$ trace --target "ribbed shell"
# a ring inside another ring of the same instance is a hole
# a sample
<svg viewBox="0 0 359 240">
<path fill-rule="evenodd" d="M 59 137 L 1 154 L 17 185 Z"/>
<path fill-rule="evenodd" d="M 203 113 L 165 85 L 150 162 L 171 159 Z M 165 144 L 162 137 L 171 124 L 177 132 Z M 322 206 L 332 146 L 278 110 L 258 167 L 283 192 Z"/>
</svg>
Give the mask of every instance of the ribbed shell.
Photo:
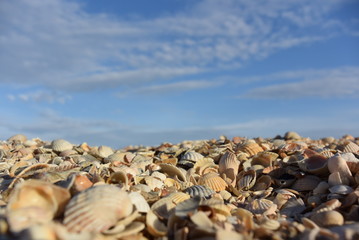
<svg viewBox="0 0 359 240">
<path fill-rule="evenodd" d="M 256 181 L 256 172 L 253 170 L 247 170 L 249 171 L 244 171 L 240 172 L 238 176 L 237 187 L 240 191 L 242 189 L 247 190 L 254 186 L 254 185 Z"/>
<path fill-rule="evenodd" d="M 254 199 L 254 200 L 248 203 L 245 208 L 254 214 L 263 214 L 269 209 L 272 207 L 274 207 L 276 208 L 275 204 L 271 201 L 266 199 Z"/>
<path fill-rule="evenodd" d="M 55 139 L 57 140 L 53 140 L 51 144 L 51 148 L 55 151 L 60 152 L 67 150 L 71 150 L 73 147 L 73 145 L 69 142 L 63 139 Z"/>
<path fill-rule="evenodd" d="M 321 181 L 322 180 L 318 177 L 313 175 L 308 175 L 296 180 L 295 183 L 294 183 L 291 188 L 297 191 L 311 191 L 317 187 L 317 186 Z"/>
<path fill-rule="evenodd" d="M 196 185 L 189 187 L 184 190 L 184 192 L 188 193 L 191 197 L 195 197 L 197 196 L 203 198 L 210 198 L 215 192 L 210 188 L 206 186 L 200 185 Z"/>
<path fill-rule="evenodd" d="M 6 140 L 9 142 L 15 142 L 13 141 L 18 142 L 24 143 L 27 139 L 27 137 L 25 135 L 21 134 L 17 134 L 12 136 L 8 139 Z"/>
<path fill-rule="evenodd" d="M 253 142 L 248 142 L 241 145 L 238 148 L 239 151 L 246 153 L 250 156 L 253 156 L 260 152 L 264 151 L 263 150 L 257 143 Z"/>
<path fill-rule="evenodd" d="M 228 185 L 227 184 L 218 174 L 214 173 L 206 173 L 199 179 L 198 184 L 206 186 L 217 192 L 224 190 L 225 190 Z"/>
<path fill-rule="evenodd" d="M 84 231 L 97 232 L 102 232 L 108 229 L 115 224 L 119 220 L 131 214 L 133 210 L 133 205 L 127 193 L 115 186 L 109 185 L 99 185 L 87 189 L 81 192 L 72 198 L 66 207 L 64 217 L 64 224 L 70 232 L 80 232 Z"/>
<path fill-rule="evenodd" d="M 228 151 L 220 158 L 219 165 L 219 170 L 218 168 L 219 173 L 225 173 L 227 169 L 233 169 L 235 176 L 238 172 L 238 171 L 240 163 L 237 159 L 236 155 L 233 153 L 229 151 Z"/>
<path fill-rule="evenodd" d="M 359 153 L 359 145 L 356 144 L 356 143 L 349 141 L 346 142 L 338 146 L 337 148 L 343 152 L 348 153 Z"/>
<path fill-rule="evenodd" d="M 186 160 L 194 162 L 196 162 L 204 157 L 203 155 L 194 151 L 189 151 L 187 152 L 182 156 L 181 161 Z"/>
<path fill-rule="evenodd" d="M 254 156 L 252 161 L 251 164 L 254 165 L 258 164 L 263 166 L 265 167 L 272 166 L 272 163 L 277 159 L 279 155 L 276 153 L 267 151 L 263 151 L 263 152 L 256 153 L 258 154 Z"/>
</svg>

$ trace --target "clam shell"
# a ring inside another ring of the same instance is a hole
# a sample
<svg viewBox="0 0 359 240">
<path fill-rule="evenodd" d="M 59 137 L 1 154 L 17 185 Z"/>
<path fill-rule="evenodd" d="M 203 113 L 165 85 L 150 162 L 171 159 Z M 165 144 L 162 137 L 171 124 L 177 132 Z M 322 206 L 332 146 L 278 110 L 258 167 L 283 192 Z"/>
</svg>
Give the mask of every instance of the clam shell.
<svg viewBox="0 0 359 240">
<path fill-rule="evenodd" d="M 297 132 L 291 131 L 289 131 L 285 133 L 284 138 L 286 140 L 300 140 L 302 138 Z"/>
<path fill-rule="evenodd" d="M 358 145 L 355 143 L 351 141 L 347 141 L 337 147 L 337 149 L 341 150 L 342 152 L 349 153 L 359 153 L 359 145 Z"/>
<path fill-rule="evenodd" d="M 335 172 L 339 172 L 342 180 L 344 184 L 349 184 L 352 178 L 352 174 L 344 158 L 343 159 L 340 155 L 336 155 L 328 159 L 328 168 L 330 172 L 331 173 Z"/>
<path fill-rule="evenodd" d="M 321 182 L 313 189 L 313 193 L 314 195 L 318 194 L 322 194 L 326 193 L 329 187 L 329 184 L 327 182 L 323 181 Z"/>
<path fill-rule="evenodd" d="M 186 153 L 182 155 L 180 162 L 183 161 L 187 161 L 196 162 L 201 159 L 205 157 L 201 154 L 197 152 L 193 151 L 187 151 Z"/>
<path fill-rule="evenodd" d="M 188 194 L 192 197 L 196 197 L 197 196 L 203 198 L 209 198 L 216 192 L 210 188 L 206 186 L 200 185 L 194 185 L 190 187 L 189 187 L 184 190 L 184 192 Z"/>
<path fill-rule="evenodd" d="M 318 226 L 325 227 L 339 226 L 343 225 L 344 221 L 344 217 L 337 211 L 327 211 L 323 212 L 315 213 L 316 214 L 312 215 L 310 219 L 315 222 Z"/>
<path fill-rule="evenodd" d="M 21 134 L 18 134 L 14 135 L 7 139 L 7 142 L 17 142 L 24 143 L 27 139 L 27 137 L 25 135 Z"/>
<path fill-rule="evenodd" d="M 55 139 L 57 140 L 53 140 L 51 144 L 51 147 L 54 151 L 59 152 L 65 151 L 67 150 L 71 150 L 73 147 L 73 145 L 69 142 L 63 139 Z"/>
<path fill-rule="evenodd" d="M 314 209 L 313 210 L 312 212 L 316 213 L 320 212 L 329 211 L 333 210 L 341 206 L 341 202 L 337 199 L 332 199 L 328 201 L 324 203 L 323 203 L 319 206 Z"/>
<path fill-rule="evenodd" d="M 328 177 L 328 184 L 331 186 L 339 185 L 343 184 L 343 181 L 341 176 L 339 172 L 335 172 L 331 173 Z M 347 181 L 346 181 L 347 183 L 349 182 Z"/>
<path fill-rule="evenodd" d="M 126 153 L 121 152 L 118 152 L 111 154 L 107 157 L 104 158 L 104 163 L 121 162 L 125 162 L 125 157 Z"/>
<path fill-rule="evenodd" d="M 280 211 L 280 212 L 282 215 L 286 215 L 288 217 L 293 217 L 303 212 L 306 208 L 306 207 L 302 199 L 300 198 L 290 198 L 282 207 Z"/>
<path fill-rule="evenodd" d="M 112 226 L 115 225 L 118 220 L 126 217 L 132 213 L 133 209 L 133 205 L 130 198 L 126 192 L 112 185 L 98 185 L 87 189 L 79 193 L 70 200 L 66 207 L 64 215 L 64 224 L 70 232 L 80 232 L 84 231 L 97 232 L 102 232 L 108 229 Z"/>
<path fill-rule="evenodd" d="M 334 186 L 329 188 L 329 191 L 332 193 L 338 194 L 345 195 L 349 194 L 354 191 L 350 186 L 344 185 L 336 185 Z"/>
<path fill-rule="evenodd" d="M 313 155 L 299 162 L 298 163 L 299 167 L 304 171 L 314 174 L 319 175 L 323 175 L 323 176 L 328 174 L 328 162 L 327 158 L 321 155 Z"/>
<path fill-rule="evenodd" d="M 199 178 L 198 184 L 206 186 L 217 192 L 224 190 L 225 190 L 228 185 L 218 174 L 214 173 L 207 173 L 205 174 Z"/>
<path fill-rule="evenodd" d="M 264 190 L 268 189 L 271 185 L 272 181 L 271 177 L 268 175 L 263 175 L 257 179 L 255 185 L 253 187 L 253 191 L 257 191 Z"/>
<path fill-rule="evenodd" d="M 98 147 L 97 152 L 98 156 L 102 158 L 106 158 L 108 157 L 114 153 L 112 148 L 107 146 L 102 145 Z"/>
</svg>

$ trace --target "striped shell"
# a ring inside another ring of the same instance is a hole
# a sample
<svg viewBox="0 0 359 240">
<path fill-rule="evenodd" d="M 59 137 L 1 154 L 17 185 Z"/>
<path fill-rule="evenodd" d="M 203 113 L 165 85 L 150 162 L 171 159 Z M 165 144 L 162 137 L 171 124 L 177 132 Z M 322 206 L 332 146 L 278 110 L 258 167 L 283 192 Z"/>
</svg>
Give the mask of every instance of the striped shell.
<svg viewBox="0 0 359 240">
<path fill-rule="evenodd" d="M 318 177 L 314 175 L 305 175 L 304 177 L 297 179 L 294 183 L 291 188 L 297 191 L 311 191 L 317 187 L 317 186 L 321 181 L 322 180 Z"/>
<path fill-rule="evenodd" d="M 251 212 L 252 213 L 257 215 L 257 214 L 261 215 L 263 214 L 267 214 L 271 213 L 277 209 L 277 205 L 275 204 L 271 201 L 267 199 L 254 199 L 254 200 L 248 203 L 245 208 Z"/>
<path fill-rule="evenodd" d="M 81 192 L 72 198 L 66 207 L 64 217 L 64 224 L 70 232 L 81 232 L 85 231 L 94 232 L 102 232 L 108 229 L 112 226 L 115 225 L 118 220 L 126 217 L 132 213 L 133 209 L 133 205 L 130 198 L 126 192 L 121 190 L 117 187 L 112 185 L 97 185 Z"/>
<path fill-rule="evenodd" d="M 255 142 L 247 142 L 243 144 L 239 146 L 238 145 L 238 150 L 247 154 L 251 157 L 252 156 L 256 155 L 258 153 L 263 151 L 262 147 L 260 146 Z"/>
<path fill-rule="evenodd" d="M 240 163 L 237 159 L 236 155 L 233 153 L 229 151 L 227 151 L 220 159 L 219 164 L 219 168 L 218 170 L 220 174 L 225 173 L 228 169 L 232 169 L 234 173 L 234 175 L 237 175 Z"/>
<path fill-rule="evenodd" d="M 57 152 L 61 152 L 67 150 L 71 150 L 73 147 L 73 145 L 69 142 L 63 139 L 55 139 L 57 140 L 53 140 L 51 144 L 51 148 L 55 151 Z"/>
<path fill-rule="evenodd" d="M 199 185 L 203 185 L 208 187 L 217 192 L 224 190 L 225 190 L 228 185 L 218 174 L 214 173 L 207 173 L 200 177 L 200 178 L 198 182 Z"/>
<path fill-rule="evenodd" d="M 199 185 L 196 185 L 189 187 L 184 190 L 184 192 L 188 193 L 191 197 L 195 197 L 198 196 L 202 198 L 210 198 L 215 192 L 210 188 L 206 186 Z"/>
<path fill-rule="evenodd" d="M 358 145 L 355 143 L 351 141 L 346 141 L 346 142 L 338 146 L 337 149 L 341 150 L 342 152 L 349 153 L 359 153 L 359 145 Z"/>
<path fill-rule="evenodd" d="M 247 170 L 249 171 L 243 171 L 239 173 L 237 179 L 238 179 L 237 183 L 237 187 L 239 190 L 243 190 L 242 189 L 246 191 L 253 187 L 256 181 L 256 171 L 252 170 Z"/>
<path fill-rule="evenodd" d="M 182 156 L 180 161 L 186 160 L 189 161 L 196 162 L 204 157 L 203 155 L 194 151 L 189 151 L 187 152 Z"/>
</svg>

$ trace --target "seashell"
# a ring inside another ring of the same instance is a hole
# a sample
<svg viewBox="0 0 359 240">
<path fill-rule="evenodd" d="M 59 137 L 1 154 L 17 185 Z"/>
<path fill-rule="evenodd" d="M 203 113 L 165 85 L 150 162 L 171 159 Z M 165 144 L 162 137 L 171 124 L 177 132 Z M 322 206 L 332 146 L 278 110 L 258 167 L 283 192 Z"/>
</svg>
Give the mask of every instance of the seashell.
<svg viewBox="0 0 359 240">
<path fill-rule="evenodd" d="M 321 197 L 317 195 L 315 195 L 308 197 L 307 200 L 308 205 L 312 206 L 313 207 L 319 206 L 322 202 Z"/>
<path fill-rule="evenodd" d="M 352 188 L 346 185 L 336 185 L 334 186 L 329 188 L 329 191 L 332 193 L 344 195 L 346 195 L 354 191 Z"/>
<path fill-rule="evenodd" d="M 97 152 L 98 156 L 102 158 L 106 158 L 113 154 L 114 153 L 111 147 L 106 146 L 102 145 L 103 146 L 99 146 L 97 150 Z"/>
<path fill-rule="evenodd" d="M 132 192 L 128 194 L 130 198 L 132 203 L 136 208 L 137 211 L 141 213 L 147 213 L 150 209 L 150 207 L 148 203 L 145 199 L 140 193 L 136 192 Z"/>
<path fill-rule="evenodd" d="M 109 177 L 106 182 L 109 184 L 120 184 L 126 188 L 127 189 L 128 189 L 129 183 L 129 181 L 126 173 L 122 171 L 116 171 L 118 172 L 113 172 Z M 146 182 L 146 179 L 145 180 Z"/>
<path fill-rule="evenodd" d="M 206 214 L 202 211 L 199 211 L 190 216 L 191 221 L 198 226 L 204 228 L 211 228 L 213 227 L 213 223 Z"/>
<path fill-rule="evenodd" d="M 209 172 L 213 172 L 217 173 L 218 171 L 218 165 L 215 164 L 213 159 L 211 158 L 203 158 L 199 160 L 193 165 L 193 169 L 196 170 L 194 171 L 200 175 L 203 175 Z"/>
<path fill-rule="evenodd" d="M 150 210 L 146 215 L 146 223 L 147 229 L 150 234 L 155 237 L 162 237 L 166 235 L 167 233 L 167 228 L 158 218 L 154 212 Z"/>
<path fill-rule="evenodd" d="M 254 199 L 254 200 L 248 203 L 245 208 L 251 212 L 256 215 L 266 215 L 274 213 L 278 206 L 271 201 L 267 199 Z"/>
<path fill-rule="evenodd" d="M 294 183 L 291 188 L 297 191 L 311 191 L 316 188 L 316 187 L 321 181 L 322 180 L 318 177 L 313 175 L 305 175 L 304 177 L 297 179 Z"/>
<path fill-rule="evenodd" d="M 313 155 L 303 160 L 298 162 L 299 167 L 304 171 L 314 174 L 319 175 L 323 175 L 323 176 L 328 174 L 328 163 L 327 158 L 323 156 L 318 154 L 319 155 Z"/>
<path fill-rule="evenodd" d="M 133 205 L 130 198 L 126 192 L 113 185 L 98 185 L 87 189 L 79 193 L 70 200 L 66 207 L 64 215 L 64 224 L 70 232 L 80 232 L 84 231 L 97 232 L 102 232 L 108 229 L 112 226 L 116 224 L 117 221 L 130 215 L 133 211 Z"/>
<path fill-rule="evenodd" d="M 199 185 L 203 185 L 208 187 L 217 192 L 224 190 L 225 190 L 228 185 L 218 174 L 214 173 L 207 173 L 200 177 L 200 178 L 198 182 Z"/>
<path fill-rule="evenodd" d="M 68 150 L 71 150 L 73 147 L 73 145 L 69 142 L 63 139 L 57 139 L 52 141 L 51 146 L 52 150 L 57 151 L 55 152 L 60 152 Z"/>
<path fill-rule="evenodd" d="M 194 185 L 190 187 L 189 187 L 184 190 L 184 192 L 188 194 L 192 197 L 196 197 L 197 196 L 203 198 L 209 198 L 216 192 L 207 186 L 199 185 Z"/>
<path fill-rule="evenodd" d="M 215 240 L 225 240 L 229 239 L 234 240 L 244 240 L 243 235 L 235 231 L 230 230 L 218 229 L 216 232 Z"/>
<path fill-rule="evenodd" d="M 219 198 L 216 198 L 212 197 L 214 198 L 203 200 L 203 198 L 200 204 L 202 206 L 207 206 L 211 208 L 214 212 L 225 216 L 231 216 L 230 209 L 226 204 L 225 205 L 223 200 Z"/>
<path fill-rule="evenodd" d="M 351 141 L 345 141 L 343 144 L 339 145 L 338 145 L 337 149 L 343 152 L 348 153 L 359 153 L 359 145 L 358 145 L 355 143 Z"/>
<path fill-rule="evenodd" d="M 33 225 L 21 232 L 21 237 L 18 239 L 27 239 L 34 240 L 41 239 L 52 240 L 56 240 L 58 239 L 56 235 L 57 235 L 53 226 L 49 224 L 36 224 L 38 225 Z"/>
<path fill-rule="evenodd" d="M 199 208 L 200 202 L 201 202 L 199 197 L 194 197 L 196 198 L 191 198 L 181 202 L 175 206 L 175 215 L 182 218 L 193 215 L 197 210 L 198 206 Z"/>
<path fill-rule="evenodd" d="M 27 137 L 25 135 L 21 134 L 18 134 L 14 135 L 7 139 L 7 142 L 17 142 L 24 143 L 27 139 Z"/>
<path fill-rule="evenodd" d="M 229 169 L 233 169 L 234 175 L 237 175 L 240 163 L 237 159 L 236 155 L 233 153 L 229 151 L 227 151 L 220 159 L 218 165 L 219 165 L 219 169 L 218 170 L 220 174 L 224 173 Z"/>
<path fill-rule="evenodd" d="M 53 217 L 58 216 L 63 212 L 65 206 L 70 198 L 70 193 L 65 189 L 54 185 L 50 183 L 37 180 L 28 180 L 17 185 L 11 193 L 7 207 L 7 219 L 12 232 L 17 232 L 31 225 L 38 223 L 45 223 L 53 219 Z"/>
<path fill-rule="evenodd" d="M 286 140 L 300 140 L 302 138 L 297 132 L 289 131 L 285 133 L 284 138 Z"/>
<path fill-rule="evenodd" d="M 342 225 L 344 224 L 344 217 L 337 211 L 330 210 L 332 211 L 327 211 L 316 213 L 313 215 L 312 215 L 310 219 L 315 222 L 318 226 L 323 227 L 341 226 Z"/>
<path fill-rule="evenodd" d="M 160 180 L 154 177 L 150 176 L 146 176 L 144 179 L 146 184 L 150 187 L 153 192 L 156 189 L 162 189 L 164 185 L 164 183 Z"/>
<path fill-rule="evenodd" d="M 260 227 L 270 230 L 274 230 L 272 231 L 279 229 L 280 225 L 281 226 L 280 222 L 279 222 L 276 220 L 265 218 L 264 218 L 262 222 L 261 220 Z"/>
<path fill-rule="evenodd" d="M 69 187 L 71 194 L 74 195 L 77 193 L 87 189 L 91 187 L 93 184 L 86 175 L 82 174 L 74 174 L 72 177 L 70 186 Z"/>
<path fill-rule="evenodd" d="M 326 211 L 330 211 L 335 209 L 341 206 L 341 202 L 337 199 L 332 199 L 328 201 L 324 203 L 323 203 L 319 206 L 312 210 L 314 211 L 311 212 L 317 213 Z"/>
<path fill-rule="evenodd" d="M 166 174 L 170 177 L 178 177 L 179 180 L 186 181 L 186 175 L 185 170 L 182 169 L 170 164 L 162 163 L 160 164 L 159 165 L 161 169 L 159 170 Z"/>
<path fill-rule="evenodd" d="M 238 190 L 242 190 L 242 189 L 246 191 L 253 187 L 256 181 L 256 171 L 252 170 L 247 170 L 249 171 L 243 171 L 239 173 L 237 177 L 238 181 L 237 182 L 237 186 Z"/>
<path fill-rule="evenodd" d="M 205 157 L 201 154 L 197 152 L 193 151 L 187 151 L 181 158 L 180 162 L 183 161 L 190 161 L 194 163 L 203 158 Z"/>
<path fill-rule="evenodd" d="M 271 185 L 272 181 L 271 177 L 268 175 L 263 175 L 257 179 L 255 185 L 253 187 L 253 191 L 257 191 L 264 190 L 268 189 Z"/>
<path fill-rule="evenodd" d="M 335 152 L 337 152 L 331 149 L 325 149 L 327 148 L 323 149 L 322 149 L 317 152 L 322 156 L 326 157 L 327 159 L 335 155 L 334 154 Z"/>
<path fill-rule="evenodd" d="M 340 155 L 336 155 L 328 159 L 328 168 L 330 172 L 331 173 L 335 172 L 339 172 L 343 183 L 348 184 L 352 179 L 352 174 L 348 167 L 346 162 L 344 158 L 343 159 Z"/>
<path fill-rule="evenodd" d="M 327 182 L 323 181 L 319 183 L 313 190 L 313 194 L 315 195 L 319 194 L 323 194 L 326 193 L 329 187 L 329 184 Z"/>
<path fill-rule="evenodd" d="M 115 152 L 117 153 L 113 153 L 104 158 L 104 163 L 123 162 L 125 162 L 125 157 L 126 153 L 120 152 Z"/>
<path fill-rule="evenodd" d="M 263 151 L 262 147 L 256 143 L 254 142 L 247 142 L 243 144 L 238 146 L 237 150 L 238 150 L 247 154 L 248 154 L 249 157 L 251 157 Z"/>
<path fill-rule="evenodd" d="M 302 199 L 300 198 L 290 198 L 282 207 L 280 211 L 281 214 L 286 216 L 289 217 L 293 217 L 303 212 L 306 208 L 306 207 Z"/>
<path fill-rule="evenodd" d="M 172 210 L 174 209 L 177 204 L 190 198 L 190 195 L 181 192 L 177 192 L 169 195 L 157 201 L 151 206 L 151 210 L 158 216 L 162 219 L 168 219 Z"/>
<path fill-rule="evenodd" d="M 162 181 L 163 181 L 167 178 L 166 175 L 160 172 L 156 171 L 152 172 L 151 176 L 159 179 Z"/>
<path fill-rule="evenodd" d="M 254 155 L 251 164 L 254 165 L 258 164 L 263 166 L 266 167 L 272 166 L 273 162 L 280 156 L 278 154 L 273 152 L 268 151 L 258 152 L 255 156 Z"/>
<path fill-rule="evenodd" d="M 354 175 L 359 172 L 359 161 L 357 162 L 350 162 L 348 161 L 346 162 L 349 169 L 353 175 Z"/>
<path fill-rule="evenodd" d="M 331 173 L 328 177 L 328 184 L 331 186 L 339 185 L 343 184 L 343 181 L 341 176 L 339 172 L 335 172 Z"/>
</svg>

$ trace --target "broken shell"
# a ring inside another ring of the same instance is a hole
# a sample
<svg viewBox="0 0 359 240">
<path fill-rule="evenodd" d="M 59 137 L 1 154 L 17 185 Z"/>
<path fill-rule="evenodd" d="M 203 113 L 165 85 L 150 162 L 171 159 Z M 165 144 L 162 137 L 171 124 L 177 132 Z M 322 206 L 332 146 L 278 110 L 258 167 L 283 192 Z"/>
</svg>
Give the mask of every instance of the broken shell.
<svg viewBox="0 0 359 240">
<path fill-rule="evenodd" d="M 197 196 L 203 198 L 209 198 L 216 192 L 210 188 L 206 186 L 200 185 L 194 185 L 190 187 L 189 187 L 184 190 L 184 192 L 189 194 L 191 197 L 195 197 Z"/>
<path fill-rule="evenodd" d="M 270 176 L 267 175 L 263 175 L 257 179 L 255 185 L 253 187 L 253 191 L 265 190 L 269 188 L 271 186 L 272 180 Z"/>
<path fill-rule="evenodd" d="M 87 189 L 79 193 L 71 199 L 66 208 L 64 215 L 64 223 L 70 232 L 80 232 L 84 231 L 99 232 L 105 231 L 115 224 L 118 220 L 126 217 L 132 213 L 133 207 L 131 200 L 126 192 L 113 185 L 98 185 Z"/>
<path fill-rule="evenodd" d="M 106 146 L 102 145 L 103 146 L 99 146 L 97 150 L 97 152 L 98 156 L 102 158 L 106 158 L 110 156 L 110 155 L 114 153 L 111 147 Z"/>
<path fill-rule="evenodd" d="M 138 212 L 143 213 L 147 213 L 150 209 L 150 207 L 148 203 L 145 199 L 140 193 L 136 192 L 131 192 L 130 194 L 129 192 L 129 196 L 131 200 L 131 201 L 136 208 Z"/>
<path fill-rule="evenodd" d="M 250 202 L 246 205 L 246 209 L 253 213 L 253 214 L 260 215 L 272 214 L 276 211 L 277 207 L 278 206 L 271 201 L 267 199 L 254 199 L 254 200 Z"/>
<path fill-rule="evenodd" d="M 161 222 L 153 211 L 149 210 L 146 216 L 146 223 L 147 229 L 150 234 L 155 237 L 161 237 L 165 236 L 167 232 L 167 228 L 164 223 Z"/>
<path fill-rule="evenodd" d="M 184 181 L 186 181 L 186 171 L 183 169 L 177 167 L 173 165 L 164 163 L 159 164 L 160 168 L 161 168 L 160 171 L 167 174 L 170 177 L 175 177 L 177 176 L 179 180 Z"/>
<path fill-rule="evenodd" d="M 266 167 L 272 166 L 273 162 L 277 159 L 279 155 L 276 153 L 267 151 L 263 151 L 258 153 L 254 156 L 253 157 L 251 164 L 254 165 L 258 164 L 263 166 Z"/>
<path fill-rule="evenodd" d="M 313 193 L 314 195 L 318 194 L 322 194 L 326 193 L 329 187 L 329 184 L 327 182 L 323 181 L 321 182 L 313 189 Z"/>
<path fill-rule="evenodd" d="M 339 172 L 343 183 L 348 184 L 352 179 L 352 174 L 346 163 L 345 159 L 343 158 L 339 155 L 336 155 L 328 159 L 328 168 L 331 173 L 335 172 Z"/>
<path fill-rule="evenodd" d="M 27 139 L 27 137 L 25 135 L 21 134 L 18 134 L 14 135 L 7 139 L 7 142 L 17 142 L 24 143 Z"/>
<path fill-rule="evenodd" d="M 325 227 L 339 226 L 343 225 L 344 221 L 344 217 L 339 212 L 335 211 L 325 211 L 323 212 L 315 213 L 310 219 L 315 222 L 318 226 Z"/>
<path fill-rule="evenodd" d="M 339 185 L 343 184 L 343 181 L 341 176 L 339 172 L 335 172 L 331 173 L 328 177 L 328 184 L 331 186 Z M 347 181 L 346 181 L 347 183 L 349 182 Z"/>
<path fill-rule="evenodd" d="M 198 182 L 199 185 L 203 185 L 208 187 L 217 192 L 224 190 L 225 190 L 228 185 L 218 174 L 214 173 L 207 173 L 200 177 L 200 178 Z"/>
<path fill-rule="evenodd" d="M 314 174 L 319 175 L 327 175 L 328 173 L 328 162 L 327 158 L 323 156 L 318 154 L 319 155 L 313 155 L 303 160 L 298 162 L 299 167 L 304 171 Z"/>
<path fill-rule="evenodd" d="M 51 144 L 51 147 L 54 151 L 59 152 L 65 151 L 67 150 L 71 150 L 73 147 L 73 145 L 69 142 L 63 139 L 55 139 L 57 140 L 53 140 Z"/>
</svg>

